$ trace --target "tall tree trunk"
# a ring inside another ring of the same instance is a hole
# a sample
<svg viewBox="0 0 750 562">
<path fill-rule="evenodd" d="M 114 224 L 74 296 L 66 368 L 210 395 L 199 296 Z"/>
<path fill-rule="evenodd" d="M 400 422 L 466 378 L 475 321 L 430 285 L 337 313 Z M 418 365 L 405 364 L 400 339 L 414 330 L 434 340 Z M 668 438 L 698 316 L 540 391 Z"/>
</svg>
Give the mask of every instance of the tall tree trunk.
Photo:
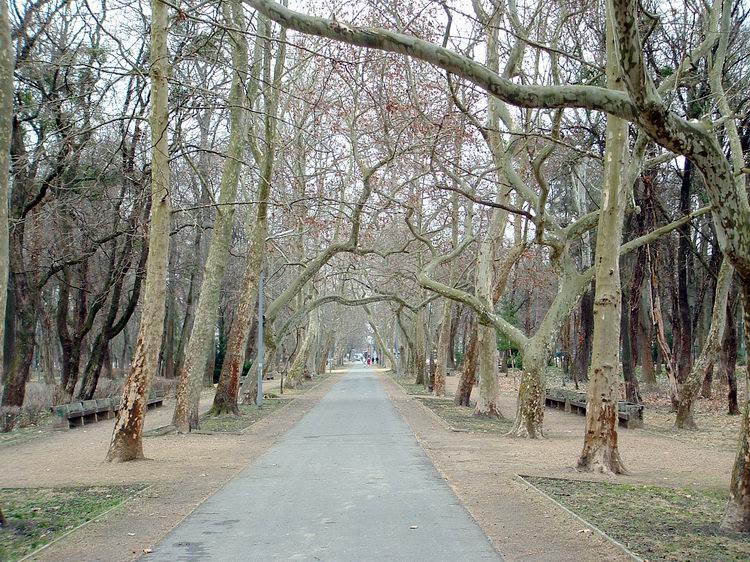
<svg viewBox="0 0 750 562">
<path fill-rule="evenodd" d="M 230 137 L 227 157 L 224 162 L 217 214 L 204 271 L 193 323 L 177 390 L 173 422 L 178 432 L 185 433 L 198 428 L 199 422 L 198 406 L 205 368 L 216 327 L 221 287 L 228 258 L 235 212 L 233 204 L 236 198 L 243 158 L 247 125 L 245 84 L 248 71 L 248 47 L 244 33 L 245 21 L 241 3 L 235 0 L 229 4 L 223 4 L 224 18 L 229 26 L 240 31 L 231 34 L 233 75 L 230 96 Z M 237 413 L 235 400 L 232 412 Z"/>
<path fill-rule="evenodd" d="M 727 320 L 727 304 L 733 276 L 733 269 L 728 259 L 723 258 L 717 281 L 711 320 L 711 327 L 702 351 L 698 359 L 693 366 L 692 371 L 680 390 L 680 398 L 675 423 L 675 427 L 679 429 L 697 429 L 693 414 L 694 406 L 694 399 L 708 374 L 708 370 L 714 365 L 720 352 Z"/>
<path fill-rule="evenodd" d="M 52 386 L 56 384 L 56 379 L 55 374 L 57 371 L 56 363 L 61 364 L 60 353 L 57 339 L 54 335 L 51 318 L 45 306 L 40 309 L 40 343 L 44 373 L 45 384 Z"/>
<path fill-rule="evenodd" d="M 623 377 L 625 381 L 625 387 L 626 401 L 638 404 L 641 400 L 639 385 L 635 373 L 635 362 L 633 356 L 633 351 L 631 335 L 632 332 L 629 325 L 631 316 L 625 305 L 623 307 L 621 318 L 622 363 L 623 367 Z M 623 304 L 627 304 L 629 297 L 628 295 L 623 295 Z"/>
<path fill-rule="evenodd" d="M 532 338 L 523 353 L 523 364 L 524 372 L 521 379 L 517 403 L 517 409 L 514 423 L 509 433 L 510 436 L 534 439 L 543 437 L 544 401 L 544 380 L 548 357 L 546 348 L 540 340 Z"/>
<path fill-rule="evenodd" d="M 435 377 L 434 378 L 433 395 L 440 397 L 444 397 L 446 393 L 446 379 L 448 364 L 449 347 L 451 342 L 451 336 L 452 328 L 451 324 L 453 304 L 449 299 L 445 299 L 438 340 Z"/>
<path fill-rule="evenodd" d="M 474 413 L 479 416 L 502 417 L 498 404 L 499 396 L 499 388 L 497 380 L 498 373 L 497 336 L 494 326 L 484 324 L 478 320 L 477 331 L 478 335 L 479 395 Z M 477 297 L 483 300 L 489 309 L 494 309 L 493 289 L 494 285 L 494 270 L 493 265 L 495 251 L 502 239 L 507 221 L 507 211 L 496 209 L 492 212 L 489 228 L 478 252 L 475 285 Z"/>
<path fill-rule="evenodd" d="M 733 294 L 728 303 L 727 318 L 727 324 L 722 344 L 721 363 L 720 369 L 723 377 L 725 372 L 725 374 L 728 385 L 728 400 L 727 411 L 729 415 L 738 415 L 739 411 L 737 390 L 736 367 L 738 349 L 737 326 L 737 301 L 736 294 Z"/>
<path fill-rule="evenodd" d="M 4 383 L 4 374 L 9 371 L 11 360 L 15 346 L 16 324 L 16 317 L 14 297 L 14 289 L 12 283 L 12 277 L 9 273 L 8 286 L 5 299 L 6 303 L 5 317 L 3 326 L 4 334 L 4 338 L 2 342 L 3 346 L 2 376 L 0 376 L 0 382 Z"/>
<path fill-rule="evenodd" d="M 678 340 L 674 345 L 677 357 L 676 374 L 677 380 L 680 385 L 684 385 L 691 374 L 693 363 L 692 351 L 693 331 L 689 298 L 689 280 L 691 249 L 690 233 L 691 229 L 690 224 L 686 224 L 678 229 L 679 240 L 677 254 L 677 274 L 678 284 L 677 291 L 678 317 L 679 323 Z M 683 215 L 690 214 L 690 200 L 693 171 L 693 165 L 690 159 L 685 159 L 680 196 L 680 209 Z"/>
<path fill-rule="evenodd" d="M 414 322 L 414 360 L 415 384 L 427 385 L 428 377 L 426 359 L 426 339 L 424 317 L 424 310 L 420 309 L 416 314 Z"/>
<path fill-rule="evenodd" d="M 653 366 L 650 347 L 643 346 L 639 340 L 642 334 L 642 329 L 640 320 L 643 291 L 642 291 L 645 275 L 646 254 L 643 248 L 639 248 L 633 261 L 632 273 L 627 292 L 627 299 L 623 304 L 622 317 L 627 317 L 623 322 L 622 340 L 623 344 L 623 355 L 628 349 L 630 357 L 630 361 L 623 360 L 623 369 L 626 380 L 626 400 L 633 402 L 640 402 L 640 390 L 635 373 L 635 366 L 640 363 L 642 367 L 644 379 L 648 385 L 649 379 L 653 378 Z M 644 235 L 642 217 L 637 223 L 635 235 Z M 627 380 L 634 381 L 628 389 Z M 641 185 L 640 179 L 635 185 Z M 645 372 L 650 369 L 649 375 Z"/>
<path fill-rule="evenodd" d="M 194 297 L 196 280 L 197 274 L 195 270 L 198 266 L 197 264 L 195 269 L 191 271 L 188 290 L 185 303 L 185 313 L 182 321 L 178 338 L 177 348 L 175 352 L 175 364 L 174 369 L 176 374 L 183 372 L 186 345 L 193 327 L 194 303 Z M 196 241 L 194 247 L 199 247 L 200 241 L 200 229 L 197 229 Z"/>
<path fill-rule="evenodd" d="M 465 350 L 461 376 L 455 396 L 454 401 L 456 405 L 469 407 L 471 393 L 475 383 L 478 358 L 478 324 L 475 319 L 470 322 L 469 336 L 469 340 Z"/>
<path fill-rule="evenodd" d="M 650 269 L 650 293 L 651 301 L 650 308 L 652 316 L 652 323 L 656 332 L 656 338 L 662 358 L 662 363 L 666 372 L 670 388 L 670 396 L 673 410 L 676 411 L 679 401 L 679 387 L 673 355 L 667 339 L 662 312 L 660 289 L 658 278 L 657 256 L 655 250 L 653 259 L 649 256 L 648 260 Z M 647 249 L 649 255 L 653 248 L 649 247 Z"/>
<path fill-rule="evenodd" d="M 461 316 L 459 307 L 454 303 L 452 307 L 454 312 L 452 316 L 450 335 L 448 344 L 447 367 L 448 370 L 456 370 L 456 359 L 455 355 L 457 334 Z"/>
<path fill-rule="evenodd" d="M 639 350 L 638 354 L 644 382 L 647 390 L 655 390 L 657 383 L 654 364 L 650 322 L 644 322 L 648 315 L 646 311 L 648 304 L 648 300 L 646 295 L 642 294 L 640 299 L 641 303 L 640 312 L 637 308 L 632 315 L 633 321 L 637 322 L 635 327 L 637 344 Z M 651 283 L 647 279 L 646 283 Z"/>
<path fill-rule="evenodd" d="M 162 366 L 161 370 L 162 376 L 168 379 L 173 379 L 175 375 L 175 311 L 176 303 L 173 295 L 170 295 L 167 306 L 164 335 L 162 347 Z"/>
<path fill-rule="evenodd" d="M 280 50 L 276 58 L 275 69 L 272 78 L 271 69 L 272 60 L 270 39 L 271 31 L 270 23 L 264 18 L 265 37 L 262 43 L 262 61 L 264 80 L 268 87 L 264 95 L 265 110 L 264 123 L 265 150 L 262 157 L 262 162 L 258 163 L 261 168 L 257 210 L 254 225 L 250 228 L 248 253 L 239 305 L 229 334 L 226 354 L 211 412 L 215 415 L 223 413 L 238 412 L 239 381 L 245 359 L 245 351 L 256 308 L 260 276 L 263 265 L 264 246 L 268 230 L 267 210 L 275 159 L 276 117 L 281 76 L 283 69 L 285 53 L 284 47 L 285 37 L 283 29 L 280 39 Z M 256 377 L 247 377 L 241 393 L 243 402 L 254 403 L 258 391 Z M 254 66 L 259 67 L 261 63 L 261 52 L 256 49 Z M 266 324 L 266 334 L 270 337 L 273 320 L 269 319 Z M 270 367 L 272 362 L 271 347 L 267 351 L 267 366 Z M 260 155 L 256 154 L 256 158 L 261 159 Z"/>
<path fill-rule="evenodd" d="M 307 376 L 306 369 L 308 357 L 311 350 L 313 343 L 317 337 L 317 333 L 319 328 L 319 322 L 314 313 L 310 315 L 309 323 L 301 344 L 298 349 L 288 373 L 286 381 L 286 385 L 290 388 L 294 388 L 300 384 Z"/>
<path fill-rule="evenodd" d="M 577 330 L 578 346 L 576 350 L 574 364 L 574 377 L 576 382 L 583 381 L 588 381 L 588 374 L 591 361 L 592 347 L 592 340 L 594 325 L 594 296 L 595 286 L 593 286 L 582 296 L 579 308 L 579 325 Z"/>
<path fill-rule="evenodd" d="M 619 382 L 618 370 L 622 296 L 619 261 L 619 248 L 621 243 L 626 196 L 626 162 L 628 151 L 628 126 L 626 122 L 611 115 L 607 115 L 604 182 L 602 202 L 598 225 L 595 255 L 596 273 L 596 289 L 594 307 L 594 331 L 586 416 L 586 426 L 583 449 L 577 465 L 580 470 L 619 474 L 626 471 L 620 458 L 617 441 Z M 618 61 L 615 55 L 615 37 L 611 13 L 612 5 L 607 1 L 607 84 L 611 89 L 624 90 Z"/>
<path fill-rule="evenodd" d="M 479 322 L 477 330 L 478 334 L 479 391 L 475 412 L 476 416 L 503 418 L 502 414 L 499 408 L 499 387 L 497 379 L 498 371 L 497 335 L 494 326 L 487 326 Z"/>
<path fill-rule="evenodd" d="M 8 365 L 4 372 L 2 400 L 0 404 L 0 431 L 9 431 L 14 427 L 17 414 L 24 402 L 26 388 L 35 349 L 34 333 L 37 322 L 37 313 L 41 306 L 41 294 L 36 282 L 24 259 L 24 242 L 27 217 L 24 212 L 32 187 L 23 162 L 26 157 L 23 126 L 15 117 L 12 124 L 11 151 L 11 159 L 19 164 L 14 179 L 14 189 L 10 192 L 12 216 L 15 221 L 14 227 L 10 235 L 8 249 L 9 271 L 9 284 L 13 293 L 10 300 L 12 304 L 14 334 L 6 334 L 5 342 L 12 345 L 10 357 L 6 358 Z"/>
<path fill-rule="evenodd" d="M 151 136 L 152 142 L 151 217 L 145 290 L 141 321 L 131 369 L 125 385 L 107 457 L 108 462 L 121 462 L 144 458 L 142 436 L 149 388 L 158 363 L 164 323 L 171 209 L 169 180 L 168 95 L 169 55 L 167 45 L 168 7 L 162 0 L 152 0 L 151 43 Z"/>
<path fill-rule="evenodd" d="M 741 532 L 750 532 L 750 392 L 746 392 L 742 413 L 740 435 L 738 443 L 738 449 L 730 480 L 730 495 L 721 525 L 725 529 Z M 750 350 L 750 276 L 741 276 L 738 271 L 738 276 L 743 298 L 744 328 L 745 348 Z M 750 388 L 750 369 L 745 368 L 745 389 Z"/>
<path fill-rule="evenodd" d="M 9 1 L 3 0 L 0 4 L 0 75 L 6 77 L 0 86 L 0 365 L 4 365 L 3 344 L 5 340 L 5 322 L 9 275 L 9 218 L 8 213 L 10 177 L 10 148 L 12 136 L 12 124 L 14 112 L 13 102 L 14 84 L 12 79 L 14 67 L 14 47 L 11 37 L 9 18 Z M 0 519 L 2 514 L 0 510 Z"/>
</svg>

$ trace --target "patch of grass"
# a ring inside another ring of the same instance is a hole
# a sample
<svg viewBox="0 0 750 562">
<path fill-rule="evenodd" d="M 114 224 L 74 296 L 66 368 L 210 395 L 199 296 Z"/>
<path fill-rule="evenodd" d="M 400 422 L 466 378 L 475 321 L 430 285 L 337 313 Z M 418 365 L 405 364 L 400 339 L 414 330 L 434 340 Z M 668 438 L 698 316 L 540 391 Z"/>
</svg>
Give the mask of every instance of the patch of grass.
<svg viewBox="0 0 750 562">
<path fill-rule="evenodd" d="M 563 505 L 600 529 L 641 557 L 650 561 L 688 561 L 737 562 L 750 560 L 750 538 L 741 534 L 728 532 L 719 528 L 727 497 L 725 493 L 668 488 L 652 486 L 579 481 L 527 476 L 523 477 Z"/>
<path fill-rule="evenodd" d="M 0 529 L 0 560 L 9 561 L 17 560 L 54 540 L 70 530 L 96 517 L 105 511 L 119 504 L 147 486 L 143 484 L 133 485 L 50 488 L 0 488 L 0 502 L 7 520 L 7 526 Z"/>
<path fill-rule="evenodd" d="M 396 382 L 403 388 L 408 395 L 425 396 L 430 395 L 430 392 L 421 384 L 414 384 L 414 376 L 398 376 L 391 372 L 389 374 L 393 379 Z"/>
<path fill-rule="evenodd" d="M 282 399 L 267 399 L 263 400 L 263 405 L 259 408 L 254 405 L 239 405 L 240 416 L 229 415 L 215 416 L 206 416 L 201 420 L 200 427 L 200 431 L 227 433 L 234 433 L 243 431 L 258 421 L 269 415 L 289 401 Z"/>
<path fill-rule="evenodd" d="M 447 399 L 425 398 L 417 398 L 424 404 L 455 429 L 465 430 L 474 432 L 493 433 L 501 434 L 506 433 L 511 429 L 512 421 L 504 418 L 496 418 L 478 417 L 474 415 L 474 409 L 455 405 L 452 400 Z"/>
<path fill-rule="evenodd" d="M 0 433 L 0 447 L 14 445 L 28 442 L 37 438 L 47 435 L 53 431 L 52 422 L 53 416 L 47 416 L 44 421 L 38 425 L 32 425 L 24 427 L 17 427 L 11 431 L 6 433 Z"/>
</svg>

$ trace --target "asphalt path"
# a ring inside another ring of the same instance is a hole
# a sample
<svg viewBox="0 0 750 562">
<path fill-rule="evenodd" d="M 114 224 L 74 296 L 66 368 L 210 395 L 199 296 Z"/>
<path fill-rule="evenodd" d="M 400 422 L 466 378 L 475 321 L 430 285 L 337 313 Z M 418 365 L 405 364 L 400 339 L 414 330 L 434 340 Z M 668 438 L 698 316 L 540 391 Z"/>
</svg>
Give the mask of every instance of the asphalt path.
<svg viewBox="0 0 750 562">
<path fill-rule="evenodd" d="M 431 463 L 407 425 L 393 407 L 375 373 L 365 367 L 349 371 L 331 390 L 281 441 L 208 500 L 160 542 L 144 560 L 173 561 L 255 561 L 292 560 L 355 561 L 461 561 L 502 560 L 496 551 Z"/>
</svg>

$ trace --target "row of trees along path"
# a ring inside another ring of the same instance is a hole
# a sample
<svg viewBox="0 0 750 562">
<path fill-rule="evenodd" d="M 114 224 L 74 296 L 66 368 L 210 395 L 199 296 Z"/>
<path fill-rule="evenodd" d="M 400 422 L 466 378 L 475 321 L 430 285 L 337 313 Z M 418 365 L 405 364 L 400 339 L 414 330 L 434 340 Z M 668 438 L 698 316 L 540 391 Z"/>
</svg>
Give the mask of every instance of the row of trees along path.
<svg viewBox="0 0 750 562">
<path fill-rule="evenodd" d="M 746 13 L 738 2 L 719 0 L 675 12 L 626 0 L 576 6 L 564 1 L 526 11 L 504 0 L 475 0 L 467 12 L 441 4 L 345 8 L 329 20 L 297 12 L 270 0 L 237 0 L 180 6 L 153 0 L 148 18 L 127 3 L 112 10 L 44 0 L 19 7 L 0 2 L 0 63 L 8 77 L 0 90 L 0 326 L 5 344 L 1 426 L 10 432 L 28 407 L 27 388 L 53 388 L 53 402 L 92 398 L 117 367 L 127 373 L 107 459 L 117 463 L 143 458 L 143 424 L 148 393 L 157 376 L 177 380 L 173 424 L 179 433 L 198 429 L 200 387 L 219 378 L 211 415 L 239 414 L 239 405 L 257 398 L 258 324 L 264 322 L 265 374 L 281 368 L 290 387 L 324 369 L 330 356 L 336 365 L 369 335 L 387 364 L 444 396 L 446 373 L 462 351 L 462 372 L 455 403 L 467 406 L 475 379 L 479 387 L 476 415 L 499 417 L 498 354 L 524 364 L 511 436 L 534 439 L 543 436 L 546 371 L 556 349 L 565 369 L 588 382 L 588 409 L 579 470 L 626 473 L 616 437 L 621 361 L 627 399 L 640 401 L 636 363 L 648 388 L 655 386 L 654 352 L 664 366 L 678 429 L 695 428 L 695 399 L 710 391 L 714 371 L 727 377 L 730 413 L 741 411 L 741 432 L 723 527 L 750 532 L 750 403 L 737 404 L 737 326 L 750 335 L 750 210 L 746 188 L 750 114 L 740 92 L 748 85 Z M 261 319 L 256 312 L 262 278 L 267 306 Z M 44 382 L 31 381 L 32 367 L 44 372 Z"/>
</svg>

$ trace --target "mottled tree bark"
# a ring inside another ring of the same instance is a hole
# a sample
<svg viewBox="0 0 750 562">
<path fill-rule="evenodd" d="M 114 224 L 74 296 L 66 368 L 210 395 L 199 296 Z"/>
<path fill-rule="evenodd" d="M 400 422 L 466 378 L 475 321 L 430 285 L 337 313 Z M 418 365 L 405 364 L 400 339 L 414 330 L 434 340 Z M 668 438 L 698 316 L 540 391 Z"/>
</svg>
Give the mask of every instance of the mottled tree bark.
<svg viewBox="0 0 750 562">
<path fill-rule="evenodd" d="M 608 114 L 606 129 L 606 146 L 604 158 L 604 183 L 595 252 L 596 286 L 594 305 L 594 328 L 590 374 L 586 412 L 586 426 L 582 453 L 577 464 L 579 470 L 618 474 L 626 472 L 620 457 L 617 439 L 619 384 L 618 370 L 622 296 L 621 285 L 619 249 L 621 243 L 626 196 L 626 161 L 628 154 L 628 125 L 624 120 Z M 607 59 L 607 84 L 611 89 L 624 90 L 619 66 L 615 53 L 615 32 L 613 28 L 611 3 L 607 2 L 607 28 L 606 33 Z"/>
<path fill-rule="evenodd" d="M 471 393 L 475 384 L 478 356 L 478 325 L 476 321 L 472 319 L 469 330 L 469 340 L 465 350 L 461 376 L 459 382 L 453 402 L 457 405 L 469 407 Z"/>
<path fill-rule="evenodd" d="M 419 384 L 426 385 L 428 380 L 426 356 L 427 351 L 426 346 L 426 338 L 424 316 L 424 310 L 420 309 L 415 315 L 414 326 L 414 364 L 415 384 Z"/>
<path fill-rule="evenodd" d="M 319 318 L 315 310 L 310 316 L 310 319 L 301 344 L 298 349 L 288 373 L 286 381 L 286 385 L 290 388 L 294 388 L 300 384 L 308 375 L 307 365 L 308 357 L 314 342 L 317 337 L 320 325 Z"/>
<path fill-rule="evenodd" d="M 449 348 L 451 340 L 451 326 L 453 303 L 450 299 L 445 299 L 441 321 L 437 347 L 436 367 L 434 379 L 433 394 L 439 397 L 444 397 L 446 393 L 446 379 L 448 364 Z"/>
<path fill-rule="evenodd" d="M 730 480 L 730 493 L 721 526 L 726 529 L 741 532 L 750 532 L 750 393 L 746 393 L 741 415 L 741 426 L 737 452 Z M 740 283 L 743 295 L 744 333 L 746 349 L 750 349 L 750 279 L 741 279 Z M 745 382 L 746 388 L 750 388 L 750 369 L 745 369 Z"/>
<path fill-rule="evenodd" d="M 223 5 L 224 21 L 239 32 L 229 34 L 232 51 L 232 83 L 230 93 L 230 134 L 228 151 L 223 170 L 216 218 L 203 274 L 190 337 L 187 344 L 184 362 L 179 377 L 173 422 L 178 432 L 185 433 L 198 428 L 199 422 L 198 406 L 206 363 L 214 337 L 217 320 L 221 285 L 230 248 L 235 209 L 230 203 L 235 201 L 238 188 L 247 131 L 247 95 L 245 90 L 248 73 L 248 45 L 244 35 L 245 21 L 242 7 L 238 1 Z"/>
<path fill-rule="evenodd" d="M 13 103 L 14 84 L 12 79 L 14 66 L 14 47 L 11 37 L 9 18 L 9 1 L 4 0 L 0 2 L 0 75 L 6 78 L 0 82 L 0 344 L 5 341 L 5 321 L 9 274 L 9 220 L 8 213 L 10 178 L 10 149 L 12 134 L 14 108 Z M 0 345 L 0 365 L 4 365 L 3 346 Z M 0 519 L 2 514 L 0 509 Z"/>
<path fill-rule="evenodd" d="M 121 462 L 144 458 L 142 437 L 148 393 L 153 376 L 157 369 L 164 321 L 171 210 L 169 179 L 168 105 L 168 86 L 169 64 L 167 44 L 168 6 L 161 0 L 152 0 L 151 43 L 151 104 L 152 174 L 151 197 L 152 201 L 150 230 L 148 234 L 149 244 L 144 300 L 139 333 L 131 369 L 125 385 L 107 456 L 108 461 Z"/>
<path fill-rule="evenodd" d="M 534 439 L 543 437 L 544 403 L 544 380 L 548 354 L 545 348 L 538 345 L 529 344 L 523 354 L 523 371 L 518 395 L 516 416 L 512 427 L 509 433 L 510 436 Z"/>
</svg>

